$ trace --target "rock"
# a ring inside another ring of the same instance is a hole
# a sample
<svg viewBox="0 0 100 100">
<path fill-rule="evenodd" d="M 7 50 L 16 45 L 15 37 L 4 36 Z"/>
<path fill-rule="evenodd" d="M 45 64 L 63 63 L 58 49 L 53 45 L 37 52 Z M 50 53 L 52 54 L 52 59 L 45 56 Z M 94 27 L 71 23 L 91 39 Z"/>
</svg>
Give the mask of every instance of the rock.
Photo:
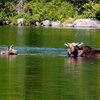
<svg viewBox="0 0 100 100">
<path fill-rule="evenodd" d="M 73 27 L 73 24 L 69 23 L 68 25 L 66 22 L 63 22 L 62 25 L 62 27 Z"/>
<path fill-rule="evenodd" d="M 66 22 L 63 22 L 62 25 L 62 27 L 66 27 Z"/>
<path fill-rule="evenodd" d="M 66 24 L 66 27 L 73 27 L 73 24 L 69 23 L 70 24 Z"/>
<path fill-rule="evenodd" d="M 43 26 L 50 26 L 51 24 L 49 20 L 45 20 L 41 22 Z"/>
<path fill-rule="evenodd" d="M 18 26 L 22 26 L 24 23 L 24 18 L 21 18 L 17 19 Z"/>
<path fill-rule="evenodd" d="M 100 21 L 99 21 L 95 19 L 79 19 L 75 21 L 74 20 L 73 26 L 76 27 L 100 27 Z"/>
<path fill-rule="evenodd" d="M 35 23 L 36 26 L 40 26 L 40 23 L 38 22 Z"/>
<path fill-rule="evenodd" d="M 51 24 L 52 27 L 60 27 L 61 26 L 60 21 L 52 21 Z"/>
</svg>

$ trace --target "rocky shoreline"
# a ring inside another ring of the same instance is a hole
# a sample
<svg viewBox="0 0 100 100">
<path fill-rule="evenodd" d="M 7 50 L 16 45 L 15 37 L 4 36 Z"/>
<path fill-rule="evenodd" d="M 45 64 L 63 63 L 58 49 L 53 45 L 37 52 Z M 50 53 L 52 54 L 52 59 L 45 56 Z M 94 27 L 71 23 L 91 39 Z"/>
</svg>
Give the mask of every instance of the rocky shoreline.
<svg viewBox="0 0 100 100">
<path fill-rule="evenodd" d="M 41 22 L 37 22 L 29 24 L 31 25 L 36 26 L 51 27 L 57 27 L 55 28 L 59 27 L 63 27 L 65 28 L 69 27 L 73 27 L 78 28 L 76 27 L 85 28 L 95 28 L 100 29 L 100 21 L 96 19 L 77 19 L 77 20 L 70 22 L 65 22 L 61 23 L 60 21 L 53 21 L 45 20 Z M 18 19 L 17 20 L 17 25 L 19 26 L 23 26 L 24 24 L 24 18 L 20 18 Z M 13 25 L 8 23 L 9 22 L 4 22 L 4 25 Z"/>
<path fill-rule="evenodd" d="M 100 28 L 100 21 L 99 21 L 95 19 L 79 19 L 77 20 L 72 23 L 68 23 L 64 22 L 62 23 L 59 21 L 53 21 L 50 23 L 51 22 L 47 20 L 43 21 L 42 20 L 42 25 L 45 26 L 58 27 L 89 27 Z"/>
</svg>

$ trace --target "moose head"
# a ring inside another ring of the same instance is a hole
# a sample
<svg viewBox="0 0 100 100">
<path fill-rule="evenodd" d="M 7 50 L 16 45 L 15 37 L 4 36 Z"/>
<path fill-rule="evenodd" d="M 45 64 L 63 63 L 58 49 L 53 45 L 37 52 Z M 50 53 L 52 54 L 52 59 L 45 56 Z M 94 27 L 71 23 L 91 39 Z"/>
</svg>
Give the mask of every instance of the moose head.
<svg viewBox="0 0 100 100">
<path fill-rule="evenodd" d="M 10 56 L 11 55 L 17 55 L 18 53 L 18 51 L 14 49 L 13 50 L 13 45 L 9 46 L 8 46 L 7 50 Z"/>
<path fill-rule="evenodd" d="M 67 52 L 67 53 L 69 57 L 72 53 L 75 57 L 76 56 L 78 55 L 78 51 L 80 48 L 79 47 L 83 45 L 82 41 L 81 43 L 65 43 L 63 44 L 69 48 Z"/>
</svg>

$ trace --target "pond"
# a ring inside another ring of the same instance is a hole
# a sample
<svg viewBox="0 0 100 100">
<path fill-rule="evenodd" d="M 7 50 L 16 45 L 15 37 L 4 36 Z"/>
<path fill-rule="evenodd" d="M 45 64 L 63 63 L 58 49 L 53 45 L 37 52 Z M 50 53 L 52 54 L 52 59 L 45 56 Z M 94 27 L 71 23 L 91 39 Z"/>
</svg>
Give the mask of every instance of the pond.
<svg viewBox="0 0 100 100">
<path fill-rule="evenodd" d="M 56 100 L 100 100 L 100 59 L 89 59 L 81 58 L 75 59 L 72 57 L 68 57 L 66 53 L 67 48 L 64 45 L 65 42 L 83 42 L 85 46 L 86 45 L 89 45 L 97 49 L 100 49 L 100 30 L 98 29 L 86 29 L 58 28 L 54 28 L 32 27 L 27 27 L 5 26 L 0 26 L 0 49 L 5 49 L 9 45 L 14 45 L 14 49 L 17 49 L 20 53 L 16 56 L 0 56 L 0 99 L 3 100 Z"/>
</svg>

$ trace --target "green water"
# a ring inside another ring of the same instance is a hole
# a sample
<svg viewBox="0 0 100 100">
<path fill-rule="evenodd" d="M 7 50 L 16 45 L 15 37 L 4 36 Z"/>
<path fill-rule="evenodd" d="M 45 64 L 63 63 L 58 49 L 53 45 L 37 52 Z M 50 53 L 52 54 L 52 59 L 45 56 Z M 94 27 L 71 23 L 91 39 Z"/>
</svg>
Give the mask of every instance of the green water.
<svg viewBox="0 0 100 100">
<path fill-rule="evenodd" d="M 71 57 L 67 57 L 66 52 L 67 48 L 64 45 L 65 42 L 84 42 L 84 45 L 89 45 L 95 48 L 100 49 L 100 30 L 94 29 L 70 29 L 52 28 L 26 27 L 4 26 L 0 26 L 0 49 L 6 49 L 7 46 L 13 44 L 15 49 L 19 50 L 19 54 L 16 56 L 0 56 L 0 100 L 100 100 L 100 59 L 89 59 L 81 58 L 75 59 Z"/>
</svg>

